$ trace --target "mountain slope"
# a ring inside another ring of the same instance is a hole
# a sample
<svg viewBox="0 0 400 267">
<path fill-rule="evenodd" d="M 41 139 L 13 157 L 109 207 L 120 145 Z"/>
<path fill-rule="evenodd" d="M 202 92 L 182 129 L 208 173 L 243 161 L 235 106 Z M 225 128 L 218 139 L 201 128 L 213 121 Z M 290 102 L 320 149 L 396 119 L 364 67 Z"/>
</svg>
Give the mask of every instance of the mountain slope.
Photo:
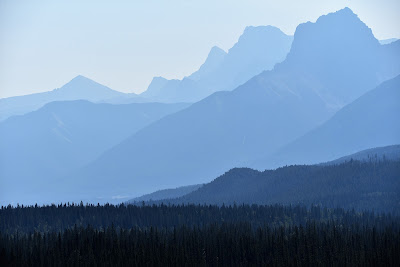
<svg viewBox="0 0 400 267">
<path fill-rule="evenodd" d="M 189 106 L 185 104 L 129 104 L 125 105 L 95 104 L 85 101 L 72 101 L 70 102 L 52 102 L 37 111 L 21 116 L 15 116 L 6 120 L 0 124 L 0 201 L 17 200 L 21 201 L 29 195 L 27 191 L 31 191 L 37 196 L 49 189 L 55 189 L 48 183 L 59 176 L 71 170 L 82 166 L 93 160 L 106 150 L 112 147 L 140 129 L 159 119 L 164 116 L 175 112 Z"/>
<path fill-rule="evenodd" d="M 320 162 L 329 161 L 367 148 L 385 146 L 400 143 L 400 125 L 398 122 L 398 114 L 400 114 L 400 75 L 395 78 L 383 83 L 379 86 L 337 112 L 332 118 L 319 127 L 310 132 L 283 148 L 273 156 L 268 156 L 258 161 L 251 167 L 262 168 L 268 168 L 290 164 L 312 164 Z"/>
<path fill-rule="evenodd" d="M 330 22 L 323 31 L 318 21 L 305 27 L 300 25 L 301 33 L 296 32 L 291 59 L 282 63 L 273 70 L 262 73 L 231 92 L 217 92 L 184 110 L 162 119 L 140 131 L 109 151 L 74 175 L 81 182 L 80 189 L 89 195 L 108 194 L 134 194 L 139 195 L 160 189 L 207 182 L 231 168 L 246 165 L 264 154 L 270 155 L 284 146 L 327 120 L 338 108 L 339 103 L 345 103 L 357 95 L 351 91 L 348 96 L 341 97 L 329 83 L 335 79 L 340 80 L 342 74 L 346 81 L 336 82 L 336 86 L 350 84 L 361 94 L 375 87 L 381 80 L 376 75 L 368 78 L 370 84 L 366 86 L 365 76 L 377 71 L 390 77 L 393 68 L 387 73 L 376 65 L 361 66 L 359 74 L 355 67 L 360 58 L 360 54 L 343 50 L 344 43 L 351 48 L 364 46 L 371 49 L 360 49 L 368 57 L 372 54 L 382 60 L 379 55 L 388 48 L 379 44 L 365 24 L 359 22 L 357 16 L 347 10 L 342 10 L 328 15 Z M 315 37 L 307 32 L 308 27 L 313 34 L 313 27 L 318 28 L 318 32 L 329 32 L 337 26 L 335 39 L 328 39 L 331 49 L 328 54 L 321 53 L 325 48 L 314 47 L 311 52 L 308 48 L 307 43 L 313 44 L 318 37 L 325 39 L 325 35 Z M 400 50 L 392 50 L 393 59 L 386 64 L 395 64 L 400 73 L 400 64 L 395 57 Z M 93 185 L 93 179 L 108 184 L 112 182 L 106 193 L 100 186 Z M 313 59 L 312 63 L 296 62 L 296 58 L 304 60 L 303 52 Z M 336 73 L 328 70 L 341 67 L 345 69 Z M 343 19 L 356 25 L 343 25 Z M 324 96 L 324 92 L 329 92 L 333 99 Z M 359 32 L 363 32 L 361 38 L 354 38 Z M 356 27 L 365 27 L 361 31 Z M 357 75 L 350 75 L 353 71 Z M 320 68 L 315 67 L 320 63 Z"/>
<path fill-rule="evenodd" d="M 162 200 L 178 198 L 188 194 L 196 190 L 202 186 L 204 185 L 200 184 L 198 185 L 192 185 L 180 187 L 172 189 L 167 189 L 159 190 L 155 192 L 148 194 L 129 200 L 128 203 L 138 203 L 138 204 L 142 202 Z"/>
<path fill-rule="evenodd" d="M 391 145 L 389 146 L 379 147 L 363 150 L 353 154 L 346 156 L 340 158 L 332 161 L 327 162 L 321 164 L 328 165 L 339 164 L 353 160 L 357 160 L 362 162 L 377 161 L 387 160 L 394 161 L 400 161 L 400 145 Z"/>
<path fill-rule="evenodd" d="M 275 64 L 284 60 L 290 48 L 293 37 L 286 35 L 277 28 L 270 26 L 261 26 L 257 27 L 247 27 L 238 41 L 227 53 L 218 47 L 213 47 L 210 52 L 205 62 L 198 71 L 187 77 L 181 80 L 169 80 L 159 77 L 154 78 L 146 91 L 140 95 L 157 101 L 168 102 L 195 102 L 215 92 L 220 91 L 231 90 L 242 84 L 254 76 L 265 70 L 271 70 Z"/>
<path fill-rule="evenodd" d="M 21 96 L 0 99 L 0 121 L 1 121 L 13 115 L 22 115 L 31 111 L 36 110 L 48 103 L 56 101 L 87 100 L 93 102 L 103 101 L 108 99 L 127 98 L 127 97 L 131 98 L 137 96 L 133 94 L 126 94 L 115 91 L 83 76 L 78 76 L 60 88 L 47 92 Z"/>
<path fill-rule="evenodd" d="M 338 165 L 314 166 L 288 166 L 273 170 L 267 170 L 262 172 L 245 168 L 236 168 L 231 170 L 195 191 L 179 198 L 159 202 L 175 204 L 189 203 L 200 204 L 240 204 L 244 203 L 251 204 L 279 204 L 306 205 L 319 204 L 325 207 L 339 207 L 347 209 L 370 210 L 400 213 L 400 181 L 398 177 L 400 170 L 400 161 L 370 162 L 361 163 L 355 160 Z"/>
<path fill-rule="evenodd" d="M 223 50 L 220 48 L 216 46 L 214 46 L 210 51 L 205 62 L 201 65 L 199 69 L 188 77 L 192 80 L 197 81 L 201 80 L 202 79 L 206 79 L 208 78 L 206 77 L 211 75 L 218 70 L 228 54 Z"/>
</svg>

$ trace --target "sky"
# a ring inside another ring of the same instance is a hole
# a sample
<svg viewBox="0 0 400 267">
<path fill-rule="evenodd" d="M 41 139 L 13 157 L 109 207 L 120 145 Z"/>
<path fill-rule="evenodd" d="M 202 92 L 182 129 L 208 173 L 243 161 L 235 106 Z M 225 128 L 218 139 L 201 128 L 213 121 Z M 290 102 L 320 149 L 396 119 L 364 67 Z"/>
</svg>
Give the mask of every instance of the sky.
<svg viewBox="0 0 400 267">
<path fill-rule="evenodd" d="M 52 90 L 60 87 L 78 75 L 86 76 L 117 91 L 139 93 L 145 90 L 155 75 L 171 79 L 180 79 L 196 71 L 205 60 L 210 49 L 216 45 L 227 51 L 236 42 L 246 26 L 271 25 L 278 27 L 287 34 L 293 35 L 298 24 L 309 21 L 314 22 L 319 16 L 347 7 L 351 8 L 372 30 L 377 39 L 400 38 L 400 0 L 394 0 L 273 0 L 247 0 L 243 1 L 229 0 L 157 0 L 113 1 L 91 0 L 82 1 L 70 0 L 0 0 L 0 98 L 34 93 Z"/>
</svg>

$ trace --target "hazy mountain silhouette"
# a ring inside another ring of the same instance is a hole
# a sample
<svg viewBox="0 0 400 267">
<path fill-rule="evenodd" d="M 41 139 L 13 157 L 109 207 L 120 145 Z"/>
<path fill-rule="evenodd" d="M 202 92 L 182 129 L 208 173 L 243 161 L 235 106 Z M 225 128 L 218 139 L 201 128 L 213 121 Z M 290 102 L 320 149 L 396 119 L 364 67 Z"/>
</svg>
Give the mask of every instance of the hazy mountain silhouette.
<svg viewBox="0 0 400 267">
<path fill-rule="evenodd" d="M 297 28 L 291 50 L 284 62 L 276 66 L 276 71 L 287 73 L 293 72 L 305 74 L 317 78 L 317 85 L 314 89 L 319 96 L 330 106 L 339 107 L 349 103 L 384 81 L 394 77 L 400 73 L 400 65 L 396 59 L 400 57 L 400 41 L 386 45 L 380 45 L 379 41 L 374 37 L 371 30 L 347 7 L 337 12 L 320 17 L 315 23 L 309 23 L 300 24 Z"/>
<path fill-rule="evenodd" d="M 287 166 L 273 170 L 268 170 L 261 172 L 246 168 L 234 168 L 197 190 L 177 199 L 161 200 L 157 203 L 184 204 L 202 204 L 231 205 L 235 204 L 239 205 L 243 203 L 269 205 L 273 204 L 294 205 L 304 205 L 308 206 L 318 204 L 326 207 L 363 210 L 372 210 L 382 212 L 400 213 L 400 181 L 398 177 L 400 170 L 400 161 L 372 162 L 366 162 L 350 161 L 339 165 Z"/>
<path fill-rule="evenodd" d="M 400 126 L 398 119 L 400 112 L 400 75 L 395 78 L 383 83 L 379 86 L 337 112 L 334 116 L 322 125 L 283 148 L 273 156 L 268 156 L 251 166 L 259 168 L 268 168 L 290 164 L 312 164 L 332 160 L 365 149 L 396 144 L 400 144 Z"/>
<path fill-rule="evenodd" d="M 241 186 L 240 184 L 233 182 L 238 178 L 230 174 L 237 172 L 237 168 L 229 171 L 222 176 L 207 184 L 182 187 L 171 189 L 161 190 L 130 200 L 129 203 L 134 203 L 139 204 L 143 201 L 148 204 L 157 203 L 197 203 L 210 201 L 215 204 L 230 203 L 238 202 L 240 198 L 235 198 L 235 195 L 247 195 L 247 198 L 250 198 L 251 192 L 247 192 L 246 184 L 248 180 L 253 181 L 254 174 L 260 175 L 261 173 L 245 168 L 241 170 L 243 173 L 250 174 L 248 177 L 240 175 L 243 179 L 239 182 L 245 184 Z M 400 161 L 400 145 L 392 145 L 390 146 L 371 148 L 327 162 L 318 164 L 320 166 L 336 165 L 352 161 L 369 162 L 377 163 L 383 161 Z M 268 199 L 258 196 L 257 198 L 247 202 L 248 203 L 262 203 L 262 201 L 268 201 Z M 209 188 L 207 190 L 203 190 L 198 193 L 191 193 L 205 185 Z M 264 183 L 258 179 L 261 185 L 250 186 L 252 191 L 256 191 L 255 188 L 258 188 Z M 220 182 L 224 176 L 231 176 L 231 178 L 227 178 L 226 181 Z M 294 179 L 297 175 L 292 175 Z M 230 188 L 232 187 L 236 188 L 233 190 Z M 208 195 L 213 195 L 210 197 L 206 196 Z"/>
<path fill-rule="evenodd" d="M 137 97 L 135 94 L 127 94 L 115 91 L 83 76 L 79 75 L 60 88 L 47 92 L 33 94 L 0 99 L 0 121 L 5 119 L 13 115 L 21 115 L 38 109 L 48 103 L 55 101 L 86 100 L 93 102 L 98 102 L 108 100 L 112 100 L 124 98 L 125 99 L 131 99 Z"/>
<path fill-rule="evenodd" d="M 360 151 L 350 155 L 344 156 L 340 158 L 324 163 L 320 163 L 323 165 L 329 165 L 338 164 L 351 161 L 351 160 L 355 160 L 363 162 L 370 162 L 370 161 L 374 162 L 386 160 L 395 161 L 400 161 L 400 145 L 391 145 L 388 146 L 372 148 Z"/>
<path fill-rule="evenodd" d="M 223 50 L 220 48 L 216 46 L 214 46 L 210 51 L 205 62 L 201 66 L 198 71 L 195 72 L 188 77 L 189 78 L 195 81 L 198 81 L 203 79 L 207 79 L 207 77 L 211 76 L 214 72 L 218 71 L 218 70 L 228 54 Z"/>
<path fill-rule="evenodd" d="M 286 35 L 276 27 L 268 26 L 261 26 L 257 27 L 247 27 L 237 42 L 227 53 L 216 46 L 212 48 L 205 62 L 199 70 L 181 80 L 167 80 L 161 77 L 155 77 L 147 89 L 141 96 L 158 101 L 169 102 L 195 102 L 217 91 L 231 90 L 242 84 L 254 76 L 265 70 L 271 70 L 275 64 L 284 60 L 290 48 L 293 37 Z"/>
<path fill-rule="evenodd" d="M 142 202 L 153 201 L 170 199 L 177 198 L 181 197 L 190 193 L 200 188 L 204 184 L 200 184 L 198 185 L 194 185 L 178 187 L 179 188 L 167 189 L 159 190 L 155 192 L 138 197 L 127 201 L 129 203 L 134 203 L 141 204 Z"/>
<path fill-rule="evenodd" d="M 188 106 L 188 104 L 159 104 L 155 103 L 118 105 L 104 104 L 95 104 L 85 101 L 68 101 L 66 102 L 52 102 L 38 110 L 25 115 L 11 117 L 0 124 L 0 200 L 22 200 L 32 196 L 28 192 L 40 197 L 40 192 L 54 189 L 49 183 L 57 177 L 75 168 L 80 167 L 98 157 L 101 153 L 117 144 L 135 132 L 164 116 L 182 109 Z"/>
<path fill-rule="evenodd" d="M 96 186 L 91 182 L 95 179 L 102 184 L 114 184 L 108 188 L 108 194 L 123 193 L 141 194 L 161 189 L 206 182 L 233 167 L 244 166 L 265 154 L 271 154 L 328 119 L 339 108 L 373 88 L 386 77 L 390 77 L 395 72 L 400 73 L 400 63 L 397 59 L 399 52 L 397 42 L 387 45 L 380 45 L 368 27 L 357 18 L 348 8 L 319 18 L 316 23 L 307 23 L 300 25 L 296 31 L 292 48 L 286 60 L 271 71 L 265 71 L 231 92 L 218 92 L 186 109 L 164 118 L 140 131 L 105 153 L 100 158 L 72 176 L 82 182 L 80 190 L 93 195 L 104 193 L 104 186 Z"/>
</svg>

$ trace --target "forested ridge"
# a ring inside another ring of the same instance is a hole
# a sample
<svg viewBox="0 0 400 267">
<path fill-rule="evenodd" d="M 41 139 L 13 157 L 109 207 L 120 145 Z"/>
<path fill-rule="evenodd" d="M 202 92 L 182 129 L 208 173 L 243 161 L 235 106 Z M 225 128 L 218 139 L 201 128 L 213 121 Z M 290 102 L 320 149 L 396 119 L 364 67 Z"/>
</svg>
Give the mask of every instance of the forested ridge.
<svg viewBox="0 0 400 267">
<path fill-rule="evenodd" d="M 94 205 L 85 205 L 81 203 L 44 206 L 15 207 L 9 206 L 0 208 L 0 266 L 194 266 L 246 266 L 251 265 L 266 266 L 308 266 L 312 265 L 355 266 L 398 266 L 400 262 L 400 218 L 389 214 L 375 214 L 371 212 L 358 212 L 353 210 L 331 209 L 315 206 L 307 208 L 302 206 L 283 206 L 235 205 L 231 206 L 179 205 L 174 206 Z"/>
<path fill-rule="evenodd" d="M 153 203 L 175 203 L 214 204 L 218 205 L 240 203 L 267 205 L 276 204 L 309 206 L 315 204 L 332 208 L 341 207 L 346 209 L 371 210 L 390 213 L 400 215 L 400 160 L 395 161 L 384 159 L 371 159 L 363 163 L 354 159 L 343 163 L 330 165 L 299 165 L 287 166 L 272 170 L 259 171 L 247 168 L 234 168 L 199 189 L 180 198 L 158 201 Z"/>
</svg>

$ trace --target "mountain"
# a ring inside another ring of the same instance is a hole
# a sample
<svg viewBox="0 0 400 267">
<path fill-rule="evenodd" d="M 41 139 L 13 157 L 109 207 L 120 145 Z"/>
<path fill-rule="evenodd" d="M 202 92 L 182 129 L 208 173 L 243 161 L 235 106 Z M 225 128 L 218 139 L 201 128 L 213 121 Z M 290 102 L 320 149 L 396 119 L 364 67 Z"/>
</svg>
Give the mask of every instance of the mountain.
<svg viewBox="0 0 400 267">
<path fill-rule="evenodd" d="M 83 76 L 79 75 L 63 86 L 52 91 L 27 95 L 0 99 L 0 122 L 13 115 L 22 115 L 40 108 L 46 104 L 55 101 L 87 100 L 93 102 L 105 101 L 109 99 L 126 98 L 133 98 L 138 97 L 134 94 L 127 94 L 115 91 Z"/>
<path fill-rule="evenodd" d="M 243 195 L 247 195 L 247 198 L 251 198 L 250 193 L 246 191 L 257 191 L 255 187 L 270 186 L 263 183 L 267 183 L 267 179 L 259 180 L 253 180 L 254 174 L 259 176 L 266 174 L 270 175 L 273 171 L 258 172 L 247 168 L 236 168 L 229 171 L 220 177 L 211 182 L 204 185 L 197 185 L 157 191 L 129 201 L 131 203 L 141 203 L 143 200 L 149 204 L 170 203 L 176 204 L 179 203 L 206 203 L 210 199 L 212 204 L 233 203 L 238 203 Z M 362 163 L 380 163 L 386 161 L 400 161 L 400 144 L 390 146 L 371 148 L 327 162 L 318 164 L 317 166 L 327 166 L 338 165 L 355 161 Z M 245 203 L 267 203 L 268 199 L 261 195 L 254 199 L 245 201 Z M 198 193 L 191 193 L 205 185 L 208 189 Z M 256 181 L 262 185 L 248 186 L 248 180 L 252 181 Z M 238 180 L 238 173 L 244 173 L 245 175 L 239 175 L 243 179 L 238 183 L 234 181 Z M 301 168 L 304 166 L 293 166 L 293 168 Z M 235 195 L 241 196 L 236 200 Z M 310 171 L 314 170 L 309 165 Z M 229 179 L 224 177 L 229 175 Z M 207 195 L 212 195 L 212 197 L 207 197 Z M 225 200 L 216 200 L 221 198 Z M 233 191 L 231 187 L 234 187 Z M 222 182 L 220 181 L 226 179 Z"/>
<path fill-rule="evenodd" d="M 380 45 L 379 41 L 373 36 L 372 32 L 348 7 L 335 13 L 322 16 L 314 23 L 309 23 L 300 24 L 297 28 L 291 50 L 284 62 L 277 65 L 276 71 L 285 73 L 296 72 L 303 70 L 314 77 L 318 77 L 317 84 L 315 88 L 317 94 L 326 102 L 328 106 L 341 107 L 353 101 L 364 93 L 386 80 L 393 78 L 400 73 L 399 64 L 394 60 L 400 56 L 400 42 L 395 42 L 388 45 Z"/>
<path fill-rule="evenodd" d="M 231 92 L 218 92 L 192 105 L 186 109 L 164 118 L 141 130 L 107 152 L 72 176 L 81 184 L 69 190 L 77 192 L 77 188 L 88 195 L 117 194 L 130 194 L 139 195 L 160 189 L 207 182 L 234 167 L 246 166 L 255 159 L 272 154 L 329 119 L 341 106 L 373 88 L 380 83 L 382 77 L 387 77 L 397 70 L 400 74 L 400 63 L 397 59 L 400 52 L 394 44 L 382 46 L 373 36 L 371 30 L 350 11 L 346 9 L 328 15 L 314 23 L 301 24 L 296 31 L 292 48 L 287 59 L 273 70 L 262 73 Z M 105 193 L 104 187 L 93 186 L 93 179 L 104 184 L 112 184 Z M 376 58 L 376 64 L 357 65 L 366 63 L 371 58 Z M 337 86 L 342 86 L 349 91 L 348 95 L 341 95 L 345 92 Z M 360 62 L 361 52 L 367 57 Z M 319 47 L 314 43 L 320 38 L 328 40 L 318 41 Z M 386 68 L 386 64 L 397 68 Z M 377 75 L 371 73 L 383 73 Z"/>
<path fill-rule="evenodd" d="M 308 206 L 318 204 L 324 207 L 340 207 L 346 209 L 370 210 L 400 214 L 400 182 L 399 178 L 400 168 L 400 161 L 366 162 L 350 161 L 338 165 L 290 166 L 283 167 L 275 170 L 268 170 L 261 172 L 246 168 L 236 168 L 229 171 L 195 191 L 182 197 L 158 202 L 174 204 L 205 204 L 230 205 L 235 203 L 239 205 L 243 203 L 269 205 L 273 204 L 296 205 L 304 205 Z"/>
<path fill-rule="evenodd" d="M 198 185 L 194 185 L 184 186 L 172 189 L 167 189 L 159 190 L 155 192 L 148 194 L 129 200 L 128 203 L 137 203 L 139 204 L 143 202 L 152 201 L 171 199 L 178 198 L 188 194 L 200 188 L 204 184 L 200 184 Z"/>
<path fill-rule="evenodd" d="M 398 122 L 398 114 L 400 114 L 400 75 L 395 78 L 385 82 L 337 112 L 333 117 L 320 126 L 281 149 L 272 156 L 268 156 L 259 160 L 252 166 L 260 169 L 281 166 L 287 164 L 312 164 L 320 162 L 329 161 L 355 152 L 373 147 L 378 147 L 396 144 L 400 144 L 400 125 Z"/>
<path fill-rule="evenodd" d="M 207 79 L 207 77 L 211 75 L 218 70 L 226 58 L 227 54 L 225 51 L 220 48 L 216 46 L 214 46 L 210 51 L 205 62 L 201 66 L 198 71 L 195 72 L 188 77 L 192 80 L 197 81 L 201 80 L 202 79 Z"/>
<path fill-rule="evenodd" d="M 157 101 L 168 102 L 195 102 L 217 91 L 222 91 L 231 90 L 244 83 L 252 77 L 260 73 L 265 70 L 269 70 L 273 68 L 275 64 L 284 60 L 290 48 L 293 37 L 285 34 L 276 27 L 268 26 L 261 26 L 257 27 L 247 27 L 237 42 L 227 53 L 215 45 L 209 53 L 205 62 L 197 71 L 181 80 L 168 80 L 161 77 L 155 77 L 146 91 L 141 94 L 141 96 Z"/>
<path fill-rule="evenodd" d="M 367 149 L 347 156 L 342 157 L 338 159 L 321 164 L 329 165 L 338 164 L 354 160 L 363 162 L 376 161 L 374 162 L 386 160 L 395 161 L 400 161 L 400 145 L 391 145 L 389 146 L 379 147 Z"/>
<path fill-rule="evenodd" d="M 36 111 L 20 116 L 14 116 L 0 123 L 0 203 L 8 203 L 12 201 L 32 200 L 33 196 L 39 201 L 40 195 L 48 190 L 55 190 L 51 184 L 59 176 L 84 165 L 95 159 L 105 151 L 109 149 L 140 129 L 167 115 L 187 107 L 189 104 L 160 104 L 156 103 L 142 104 L 113 105 L 109 104 L 94 104 L 89 101 L 76 101 L 54 102 L 48 104 Z"/>
</svg>

